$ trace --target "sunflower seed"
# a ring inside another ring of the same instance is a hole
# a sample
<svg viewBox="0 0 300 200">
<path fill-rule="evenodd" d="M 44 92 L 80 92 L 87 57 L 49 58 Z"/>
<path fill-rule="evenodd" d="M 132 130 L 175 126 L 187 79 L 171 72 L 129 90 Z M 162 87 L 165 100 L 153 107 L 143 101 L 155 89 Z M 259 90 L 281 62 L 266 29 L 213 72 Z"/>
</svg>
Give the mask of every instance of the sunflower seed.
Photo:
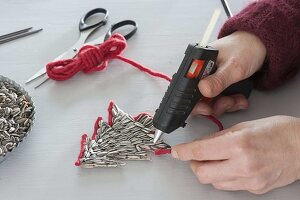
<svg viewBox="0 0 300 200">
<path fill-rule="evenodd" d="M 32 119 L 34 114 L 33 110 L 33 106 L 30 101 L 20 90 L 10 83 L 6 81 L 0 81 L 0 137 L 1 141 L 0 148 L 0 157 L 5 156 L 7 152 L 12 151 L 14 147 L 16 147 L 21 140 L 25 137 L 28 131 L 32 124 Z"/>
<path fill-rule="evenodd" d="M 170 146 L 161 140 L 157 144 L 153 144 L 154 129 L 151 116 L 144 114 L 140 115 L 136 121 L 132 116 L 131 116 L 124 112 L 115 105 L 112 106 L 112 126 L 101 120 L 98 124 L 98 128 L 95 140 L 93 140 L 86 138 L 83 155 L 80 159 L 81 166 L 89 168 L 94 167 L 117 167 L 123 165 L 125 165 L 124 160 L 138 160 L 136 161 L 146 160 L 151 161 L 151 158 L 148 156 L 147 151 L 153 151 L 157 149 L 169 148 Z"/>
</svg>

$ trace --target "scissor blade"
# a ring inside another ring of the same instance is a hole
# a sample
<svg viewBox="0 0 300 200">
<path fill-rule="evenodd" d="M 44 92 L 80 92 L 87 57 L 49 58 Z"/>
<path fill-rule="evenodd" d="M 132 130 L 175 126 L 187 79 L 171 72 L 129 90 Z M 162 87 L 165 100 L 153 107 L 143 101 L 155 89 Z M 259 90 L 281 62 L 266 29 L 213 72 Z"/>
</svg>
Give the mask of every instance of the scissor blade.
<svg viewBox="0 0 300 200">
<path fill-rule="evenodd" d="M 42 78 L 42 80 L 38 85 L 34 87 L 36 89 L 40 87 L 42 85 L 47 81 L 49 80 L 49 78 L 47 74 L 45 74 Z"/>
<path fill-rule="evenodd" d="M 83 47 L 85 44 L 86 46 L 85 42 L 89 36 L 97 27 L 95 27 L 95 28 L 84 31 L 81 32 L 78 41 L 70 48 L 65 52 L 55 59 L 56 60 L 72 59 L 73 58 L 77 55 L 81 47 Z"/>
<path fill-rule="evenodd" d="M 36 79 L 37 78 L 38 78 L 46 73 L 46 68 L 44 67 L 42 68 L 31 77 L 25 82 L 26 84 Z"/>
<path fill-rule="evenodd" d="M 86 43 L 84 44 L 87 45 L 98 45 L 103 43 L 105 38 L 105 35 L 103 35 L 99 37 L 98 38 L 93 40 Z"/>
<path fill-rule="evenodd" d="M 77 53 L 77 51 L 74 51 L 73 48 L 71 48 L 65 52 L 57 57 L 58 58 L 55 58 L 52 62 L 59 60 L 70 58 L 73 58 Z M 26 84 L 31 82 L 36 79 L 46 74 L 46 67 L 43 67 L 25 82 Z M 72 46 L 75 47 L 75 46 L 76 45 Z"/>
<path fill-rule="evenodd" d="M 73 58 L 77 53 L 77 51 L 72 49 L 76 48 L 78 45 L 77 43 L 74 45 L 69 49 L 54 59 L 53 62 L 59 60 L 70 58 Z M 46 67 L 43 67 L 25 82 L 26 84 L 29 83 L 34 80 L 44 75 L 45 73 L 46 75 Z"/>
<path fill-rule="evenodd" d="M 70 59 L 74 58 L 74 56 L 78 53 L 79 49 L 83 46 L 85 42 L 88 37 L 97 27 L 94 28 L 89 30 L 83 31 L 80 34 L 80 36 L 78 40 L 73 46 L 63 53 L 54 59 L 52 62 L 59 60 Z M 45 74 L 46 74 L 46 67 L 43 67 L 25 82 L 26 84 L 40 77 Z M 39 86 L 45 82 L 44 80 L 42 83 L 37 86 Z M 48 79 L 49 79 L 48 75 L 47 78 Z"/>
</svg>

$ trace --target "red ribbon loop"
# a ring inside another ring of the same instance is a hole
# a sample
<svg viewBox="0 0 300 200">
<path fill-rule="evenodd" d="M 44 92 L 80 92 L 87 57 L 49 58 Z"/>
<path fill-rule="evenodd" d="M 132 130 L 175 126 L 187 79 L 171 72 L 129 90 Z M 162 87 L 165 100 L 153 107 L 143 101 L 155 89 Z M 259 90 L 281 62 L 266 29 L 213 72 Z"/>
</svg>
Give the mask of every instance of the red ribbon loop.
<svg viewBox="0 0 300 200">
<path fill-rule="evenodd" d="M 95 46 L 89 45 L 83 46 L 79 51 L 76 57 L 72 59 L 60 60 L 52 62 L 46 65 L 47 73 L 49 78 L 62 81 L 70 78 L 80 71 L 82 71 L 85 73 L 91 73 L 96 71 L 100 71 L 106 68 L 110 59 L 114 59 L 124 51 L 127 47 L 126 40 L 121 34 L 115 34 L 103 43 L 99 45 Z"/>
</svg>

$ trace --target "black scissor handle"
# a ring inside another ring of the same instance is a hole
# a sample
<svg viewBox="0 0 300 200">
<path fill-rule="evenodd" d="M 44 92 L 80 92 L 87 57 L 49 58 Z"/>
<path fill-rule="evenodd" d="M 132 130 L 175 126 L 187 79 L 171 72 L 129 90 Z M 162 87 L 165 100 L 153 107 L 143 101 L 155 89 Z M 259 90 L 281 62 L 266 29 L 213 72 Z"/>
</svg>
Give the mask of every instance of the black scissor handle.
<svg viewBox="0 0 300 200">
<path fill-rule="evenodd" d="M 98 27 L 105 25 L 107 22 L 109 12 L 106 9 L 102 8 L 97 8 L 95 9 L 94 9 L 85 14 L 80 20 L 79 26 L 79 30 L 82 31 L 86 30 L 91 28 Z M 87 24 L 86 21 L 88 18 L 95 14 L 100 14 L 98 13 L 102 13 L 106 15 L 101 20 L 96 22 L 97 23 L 91 24 Z"/>
<path fill-rule="evenodd" d="M 107 40 L 110 36 L 111 38 L 112 33 L 119 28 L 123 27 L 124 26 L 131 25 L 133 28 L 130 32 L 125 35 L 124 36 L 126 40 L 130 39 L 136 32 L 138 28 L 138 24 L 135 21 L 131 20 L 123 20 L 125 21 L 121 21 L 117 23 L 113 24 L 106 34 L 104 40 Z"/>
</svg>

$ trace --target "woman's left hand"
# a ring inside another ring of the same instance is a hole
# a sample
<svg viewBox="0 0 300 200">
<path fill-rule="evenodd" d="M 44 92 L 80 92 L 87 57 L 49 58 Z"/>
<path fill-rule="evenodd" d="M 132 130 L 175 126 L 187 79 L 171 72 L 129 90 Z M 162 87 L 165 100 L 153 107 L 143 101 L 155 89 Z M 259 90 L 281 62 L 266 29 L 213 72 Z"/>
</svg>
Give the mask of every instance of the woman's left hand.
<svg viewBox="0 0 300 200">
<path fill-rule="evenodd" d="M 215 188 L 223 190 L 246 190 L 256 194 L 263 194 L 275 188 L 282 187 L 300 179 L 300 119 L 286 116 L 276 116 L 258 120 L 240 123 L 226 130 L 220 132 L 208 138 L 185 144 L 181 144 L 173 147 L 172 152 L 173 157 L 185 161 L 190 161 L 192 170 L 202 184 L 212 184 Z"/>
</svg>

